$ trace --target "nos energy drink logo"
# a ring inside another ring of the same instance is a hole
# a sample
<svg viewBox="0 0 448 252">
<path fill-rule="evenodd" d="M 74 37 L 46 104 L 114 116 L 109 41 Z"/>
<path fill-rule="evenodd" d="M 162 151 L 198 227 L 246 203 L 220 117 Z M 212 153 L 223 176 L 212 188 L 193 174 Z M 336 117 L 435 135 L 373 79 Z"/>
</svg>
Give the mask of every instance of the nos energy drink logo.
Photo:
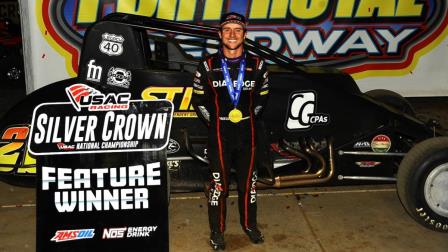
<svg viewBox="0 0 448 252">
<path fill-rule="evenodd" d="M 39 0 L 36 7 L 43 16 L 37 18 L 47 38 L 51 37 L 50 41 L 71 64 L 71 73 L 77 72 L 78 57 L 85 29 L 103 16 L 113 12 L 121 12 L 178 21 L 217 25 L 222 13 L 234 11 L 247 15 L 249 21 L 248 37 L 272 49 L 298 61 L 316 65 L 337 67 L 351 74 L 357 74 L 369 72 L 373 75 L 382 69 L 382 75 L 392 75 L 407 74 L 416 64 L 420 56 L 429 51 L 447 35 L 447 0 L 386 0 L 382 1 L 360 0 L 310 0 L 306 1 L 270 0 L 261 1 L 249 0 L 244 1 L 218 0 L 174 0 L 170 1 L 104 0 L 85 1 L 81 0 Z M 200 47 L 189 46 L 183 50 L 195 57 L 202 57 L 207 50 Z M 178 39 L 189 39 L 184 36 L 178 35 Z"/>
</svg>

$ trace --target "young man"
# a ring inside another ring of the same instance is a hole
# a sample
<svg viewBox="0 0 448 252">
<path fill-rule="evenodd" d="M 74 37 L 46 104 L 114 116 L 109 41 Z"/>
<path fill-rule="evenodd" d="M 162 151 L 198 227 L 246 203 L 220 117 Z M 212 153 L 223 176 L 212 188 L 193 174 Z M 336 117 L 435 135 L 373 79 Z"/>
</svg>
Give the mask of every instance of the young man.
<svg viewBox="0 0 448 252">
<path fill-rule="evenodd" d="M 208 204 L 209 220 L 211 232 L 210 243 L 215 250 L 225 248 L 224 237 L 226 210 L 226 204 L 231 168 L 235 169 L 238 189 L 238 201 L 240 216 L 240 222 L 243 229 L 253 243 L 261 243 L 265 239 L 257 227 L 256 214 L 256 182 L 257 178 L 255 150 L 256 122 L 267 99 L 269 86 L 266 65 L 262 59 L 245 51 L 243 46 L 246 35 L 246 24 L 245 17 L 236 13 L 228 13 L 221 17 L 219 35 L 221 39 L 221 46 L 218 52 L 210 55 L 201 61 L 195 74 L 193 86 L 193 100 L 198 116 L 205 120 L 209 128 L 208 147 L 208 156 L 210 163 L 210 186 Z"/>
</svg>

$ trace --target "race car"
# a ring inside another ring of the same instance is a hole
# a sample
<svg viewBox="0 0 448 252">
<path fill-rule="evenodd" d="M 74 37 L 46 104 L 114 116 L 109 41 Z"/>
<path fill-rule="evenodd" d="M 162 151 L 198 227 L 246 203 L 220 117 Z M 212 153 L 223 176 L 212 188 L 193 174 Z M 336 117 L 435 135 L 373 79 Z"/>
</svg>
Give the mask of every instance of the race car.
<svg viewBox="0 0 448 252">
<path fill-rule="evenodd" d="M 258 188 L 275 188 L 356 184 L 397 183 L 398 196 L 407 212 L 420 224 L 435 231 L 448 232 L 448 200 L 445 194 L 448 188 L 448 137 L 444 137 L 439 130 L 435 121 L 424 122 L 418 119 L 410 103 L 399 94 L 386 90 L 374 90 L 362 93 L 351 76 L 336 69 L 305 66 L 248 39 L 245 43 L 245 51 L 263 57 L 269 65 L 270 97 L 258 125 L 257 146 Z M 218 28 L 118 13 L 113 13 L 89 27 L 86 32 L 80 58 L 78 76 L 50 84 L 30 94 L 3 117 L 0 126 L 0 179 L 11 184 L 25 186 L 35 186 L 36 164 L 35 157 L 29 153 L 27 146 L 33 111 L 36 106 L 45 102 L 68 102 L 66 88 L 74 84 L 83 84 L 105 93 L 131 93 L 132 99 L 141 100 L 168 99 L 174 103 L 174 116 L 169 143 L 166 149 L 171 191 L 202 191 L 208 175 L 207 147 L 207 127 L 198 117 L 191 103 L 193 78 L 199 59 L 187 53 L 185 48 L 193 49 L 201 57 L 218 49 Z M 60 143 L 60 148 L 64 148 L 64 143 Z"/>
</svg>

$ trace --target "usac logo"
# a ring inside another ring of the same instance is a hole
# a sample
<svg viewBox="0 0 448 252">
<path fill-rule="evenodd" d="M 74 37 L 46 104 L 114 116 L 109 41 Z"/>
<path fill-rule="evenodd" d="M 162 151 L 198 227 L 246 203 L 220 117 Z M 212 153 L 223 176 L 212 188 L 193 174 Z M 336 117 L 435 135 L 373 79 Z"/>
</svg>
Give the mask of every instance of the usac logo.
<svg viewBox="0 0 448 252">
<path fill-rule="evenodd" d="M 129 103 L 131 95 L 130 93 L 121 93 L 117 94 L 111 93 L 105 95 L 98 90 L 85 84 L 80 83 L 74 84 L 66 88 L 66 93 L 75 109 L 79 112 L 83 107 L 87 107 L 91 111 L 98 111 L 121 110 L 127 110 L 129 107 Z"/>
</svg>

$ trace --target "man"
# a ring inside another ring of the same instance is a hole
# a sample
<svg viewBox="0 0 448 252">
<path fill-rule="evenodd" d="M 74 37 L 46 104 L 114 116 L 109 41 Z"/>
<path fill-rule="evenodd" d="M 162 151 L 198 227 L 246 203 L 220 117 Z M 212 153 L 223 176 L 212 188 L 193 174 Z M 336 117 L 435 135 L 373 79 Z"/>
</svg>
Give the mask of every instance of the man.
<svg viewBox="0 0 448 252">
<path fill-rule="evenodd" d="M 261 243 L 265 239 L 257 227 L 256 214 L 256 188 L 257 172 L 255 168 L 255 124 L 266 101 L 269 87 L 266 66 L 262 59 L 245 51 L 243 46 L 246 35 L 246 24 L 245 17 L 236 13 L 228 13 L 221 17 L 219 35 L 221 39 L 221 46 L 218 52 L 207 56 L 199 65 L 195 75 L 193 86 L 193 100 L 198 116 L 205 120 L 209 128 L 208 147 L 208 156 L 210 163 L 210 184 L 208 204 L 209 222 L 211 231 L 210 244 L 216 250 L 225 248 L 224 238 L 226 211 L 226 199 L 228 192 L 231 167 L 235 169 L 238 188 L 238 200 L 241 226 L 253 243 Z"/>
</svg>

